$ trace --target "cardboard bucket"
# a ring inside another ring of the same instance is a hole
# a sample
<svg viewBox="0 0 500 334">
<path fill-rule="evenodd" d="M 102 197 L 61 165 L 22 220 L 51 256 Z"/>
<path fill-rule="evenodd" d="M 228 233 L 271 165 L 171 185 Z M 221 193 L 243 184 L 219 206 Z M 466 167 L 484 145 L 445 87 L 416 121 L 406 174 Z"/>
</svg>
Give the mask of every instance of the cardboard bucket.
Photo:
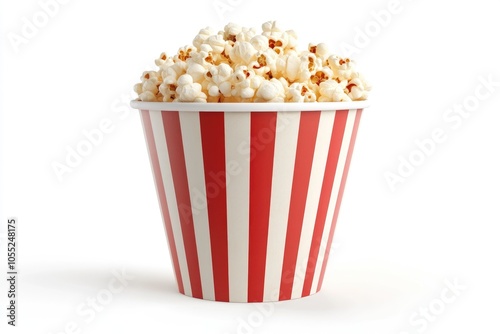
<svg viewBox="0 0 500 334">
<path fill-rule="evenodd" d="M 367 102 L 331 103 L 162 103 L 133 101 L 131 106 L 140 110 L 147 146 L 178 288 L 182 294 L 202 299 L 231 302 L 259 302 L 288 300 L 308 296 L 318 292 L 321 288 L 362 110 L 368 106 Z"/>
</svg>

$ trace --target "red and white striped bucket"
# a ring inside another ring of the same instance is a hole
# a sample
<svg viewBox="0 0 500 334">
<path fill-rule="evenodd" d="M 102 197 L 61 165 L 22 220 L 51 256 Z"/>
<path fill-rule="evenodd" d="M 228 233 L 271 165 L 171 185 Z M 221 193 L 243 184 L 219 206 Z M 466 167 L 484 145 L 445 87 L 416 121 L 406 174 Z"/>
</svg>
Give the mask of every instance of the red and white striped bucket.
<svg viewBox="0 0 500 334">
<path fill-rule="evenodd" d="M 279 104 L 243 103 L 212 104 L 178 103 L 157 103 L 132 101 L 132 107 L 140 110 L 153 173 L 179 291 L 183 294 L 202 299 L 231 302 L 258 302 L 288 300 L 308 296 L 320 291 L 362 110 L 367 106 L 367 102 L 337 103 L 283 103 Z"/>
</svg>

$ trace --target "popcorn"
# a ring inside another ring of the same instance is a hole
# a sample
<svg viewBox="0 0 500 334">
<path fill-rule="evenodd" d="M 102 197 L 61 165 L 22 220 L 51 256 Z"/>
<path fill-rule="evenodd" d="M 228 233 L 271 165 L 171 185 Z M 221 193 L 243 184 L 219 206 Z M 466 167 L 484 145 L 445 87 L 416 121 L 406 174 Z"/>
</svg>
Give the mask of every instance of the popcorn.
<svg viewBox="0 0 500 334">
<path fill-rule="evenodd" d="M 245 66 L 241 66 L 236 69 L 233 75 L 233 88 L 230 93 L 234 96 L 241 98 L 241 101 L 251 101 L 252 98 L 254 98 L 256 91 L 262 84 L 266 80 L 261 76 L 257 75 L 253 70 L 249 69 Z"/>
<path fill-rule="evenodd" d="M 287 47 L 288 43 L 288 34 L 284 33 L 275 34 L 274 33 L 269 36 L 269 47 L 272 49 L 278 48 L 282 48 L 283 50 Z"/>
<path fill-rule="evenodd" d="M 207 39 L 213 35 L 215 35 L 214 34 L 213 30 L 209 27 L 207 27 L 205 28 L 200 30 L 200 31 L 193 41 L 193 45 L 198 49 L 200 49 L 201 45 L 205 43 L 206 43 Z"/>
<path fill-rule="evenodd" d="M 249 42 L 253 37 L 257 35 L 257 31 L 253 28 L 247 28 L 243 27 L 241 32 L 236 36 L 236 40 L 239 41 L 244 41 Z"/>
<path fill-rule="evenodd" d="M 333 55 L 327 59 L 327 62 L 329 66 L 333 71 L 335 76 L 342 80 L 348 80 L 351 78 L 353 71 L 353 64 L 349 58 L 341 58 L 337 56 Z"/>
<path fill-rule="evenodd" d="M 330 52 L 326 44 L 308 44 L 307 50 L 297 50 L 298 38 L 294 30 L 283 30 L 275 20 L 263 23 L 261 34 L 252 28 L 242 27 L 231 22 L 217 33 L 209 27 L 200 30 L 193 40 L 192 45 L 182 46 L 174 56 L 169 56 L 164 51 L 155 61 L 158 70 L 144 72 L 139 83 L 133 87 L 138 96 L 138 100 L 156 102 L 275 102 L 336 102 L 367 100 L 371 86 L 358 71 L 353 61 L 348 58 L 342 58 Z"/>
<path fill-rule="evenodd" d="M 186 73 L 190 75 L 192 75 L 191 76 L 195 82 L 201 83 L 204 79 L 204 75 L 206 72 L 206 68 L 199 64 L 195 63 L 188 66 Z"/>
<path fill-rule="evenodd" d="M 283 77 L 282 77 L 278 79 L 282 85 L 285 91 L 285 93 L 288 89 L 290 85 L 288 81 L 288 80 Z"/>
<path fill-rule="evenodd" d="M 289 54 L 282 57 L 280 57 L 277 61 L 276 69 L 278 73 L 279 73 L 288 79 L 288 81 L 293 82 L 298 78 L 301 63 L 301 59 L 295 54 Z"/>
<path fill-rule="evenodd" d="M 231 92 L 232 84 L 230 81 L 233 73 L 233 69 L 227 64 L 221 64 L 217 66 L 212 66 L 205 76 L 208 82 L 207 89 L 209 97 L 218 97 L 222 95 L 225 97 L 231 97 Z"/>
<path fill-rule="evenodd" d="M 224 39 L 222 35 L 212 35 L 214 36 L 210 36 L 207 40 L 207 42 L 216 54 L 220 54 L 223 53 L 226 47 L 227 43 Z"/>
<path fill-rule="evenodd" d="M 270 79 L 272 80 L 267 80 L 262 82 L 262 83 L 258 89 L 256 95 L 256 102 L 284 102 L 285 94 L 285 90 L 281 82 L 275 78 Z"/>
<path fill-rule="evenodd" d="M 156 71 L 145 71 L 141 77 L 141 80 L 143 83 L 148 82 L 152 82 L 156 84 L 157 83 L 159 79 L 158 74 Z"/>
<path fill-rule="evenodd" d="M 224 40 L 229 41 L 236 42 L 236 36 L 242 32 L 242 27 L 238 25 L 233 23 L 228 23 L 224 28 L 223 34 Z"/>
<path fill-rule="evenodd" d="M 327 60 L 326 59 L 329 55 L 329 53 L 327 45 L 323 43 L 320 43 L 316 45 L 312 44 L 309 44 L 309 52 L 313 53 L 318 57 L 323 60 Z"/>
<path fill-rule="evenodd" d="M 234 45 L 229 54 L 230 57 L 233 62 L 243 64 L 248 64 L 253 61 L 257 60 L 257 51 L 250 42 L 241 42 L 237 41 Z"/>
<path fill-rule="evenodd" d="M 270 78 L 274 77 L 273 73 L 277 75 L 278 75 L 277 66 L 277 61 L 279 57 L 279 55 L 272 49 L 268 49 L 262 53 L 258 56 L 258 60 L 262 61 L 264 65 L 265 66 L 269 68 L 269 72 L 266 73 L 269 78 Z M 263 58 L 259 57 L 262 56 Z"/>
<path fill-rule="evenodd" d="M 314 85 L 318 86 L 323 82 L 329 80 L 333 78 L 333 71 L 328 67 L 323 67 L 318 69 L 315 73 L 311 75 L 310 79 L 310 83 Z"/>
<path fill-rule="evenodd" d="M 142 101 L 151 102 L 156 102 L 157 100 L 156 95 L 149 91 L 145 91 L 139 95 L 139 99 Z"/>
<path fill-rule="evenodd" d="M 286 32 L 288 36 L 288 48 L 290 49 L 294 49 L 297 47 L 298 43 L 298 37 L 295 31 L 291 30 L 287 30 Z"/>
<path fill-rule="evenodd" d="M 266 36 L 260 35 L 255 35 L 250 41 L 250 42 L 255 49 L 260 52 L 263 52 L 269 48 L 269 40 Z"/>
<path fill-rule="evenodd" d="M 176 93 L 177 85 L 173 84 L 168 84 L 164 82 L 159 86 L 159 90 L 162 95 L 163 95 L 162 101 L 165 102 L 173 102 L 176 98 Z"/>
<path fill-rule="evenodd" d="M 253 98 L 256 90 L 250 87 L 251 82 L 249 78 L 251 75 L 246 66 L 241 66 L 236 69 L 233 75 L 233 80 L 234 84 L 233 85 L 234 87 L 231 92 L 232 96 L 240 97 L 242 99 L 249 99 Z"/>
<path fill-rule="evenodd" d="M 214 59 L 212 49 L 209 45 L 204 44 L 203 43 L 202 48 L 203 49 L 198 52 L 191 53 L 191 57 L 186 61 L 187 67 L 193 66 L 195 64 L 201 65 L 202 67 L 206 69 L 210 66 L 214 64 Z"/>
<path fill-rule="evenodd" d="M 271 36 L 272 34 L 281 33 L 282 31 L 280 27 L 278 25 L 277 21 L 270 21 L 263 23 L 262 26 L 263 33 L 261 34 L 267 37 Z"/>
<path fill-rule="evenodd" d="M 139 99 L 143 101 L 157 101 L 158 99 L 156 95 L 159 91 L 158 87 L 161 82 L 160 78 L 157 72 L 153 71 L 143 72 L 141 79 L 142 82 L 134 86 L 134 91 L 139 95 Z"/>
<path fill-rule="evenodd" d="M 251 68 L 257 75 L 262 77 L 267 76 L 267 73 L 270 73 L 270 69 L 267 65 L 267 63 L 264 56 L 260 54 L 257 61 L 254 61 L 249 64 L 249 68 Z"/>
<path fill-rule="evenodd" d="M 289 88 L 287 91 L 286 96 L 286 102 L 316 102 L 316 94 L 309 89 L 308 87 L 301 83 L 293 83 Z"/>
<path fill-rule="evenodd" d="M 177 62 L 162 72 L 163 82 L 167 83 L 168 84 L 175 84 L 180 76 L 186 72 L 187 68 L 187 64 L 184 62 Z"/>
<path fill-rule="evenodd" d="M 322 68 L 322 60 L 316 57 L 315 53 L 303 52 L 300 58 L 300 62 L 298 74 L 298 81 L 303 82 L 307 81 L 317 72 L 318 68 Z"/>
<path fill-rule="evenodd" d="M 351 99 L 352 100 L 365 100 L 367 99 L 368 91 L 370 88 L 368 84 L 362 79 L 362 78 L 358 77 L 349 81 L 345 89 L 349 92 L 348 95 Z"/>
<path fill-rule="evenodd" d="M 322 82 L 319 86 L 319 91 L 321 95 L 318 100 L 320 102 L 344 102 L 351 101 L 351 99 L 345 92 L 347 81 L 339 82 L 335 80 L 327 80 L 329 81 Z"/>
<path fill-rule="evenodd" d="M 170 66 L 175 62 L 172 61 L 174 60 L 167 56 L 168 55 L 164 52 L 162 52 L 159 57 L 159 58 L 155 60 L 155 64 L 161 69 L 165 69 Z"/>
<path fill-rule="evenodd" d="M 207 97 L 205 93 L 202 92 L 202 86 L 198 83 L 193 82 L 193 78 L 188 74 L 184 74 L 179 78 L 178 82 L 178 86 L 175 92 L 178 94 L 178 98 L 175 99 L 174 102 L 206 102 Z"/>
<path fill-rule="evenodd" d="M 196 47 L 195 47 L 191 45 L 187 45 L 179 49 L 177 55 L 174 56 L 174 62 L 185 61 L 189 58 L 191 57 L 191 53 L 194 51 L 197 51 Z"/>
</svg>

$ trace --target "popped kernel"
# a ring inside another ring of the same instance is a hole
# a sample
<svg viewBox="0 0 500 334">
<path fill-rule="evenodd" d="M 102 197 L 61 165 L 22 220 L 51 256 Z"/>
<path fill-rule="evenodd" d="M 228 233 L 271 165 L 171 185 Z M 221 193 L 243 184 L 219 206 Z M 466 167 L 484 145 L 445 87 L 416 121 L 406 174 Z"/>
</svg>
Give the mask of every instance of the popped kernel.
<svg viewBox="0 0 500 334">
<path fill-rule="evenodd" d="M 256 95 L 256 102 L 284 102 L 285 94 L 285 90 L 282 83 L 276 78 L 272 78 L 272 79 L 264 81 L 262 83 L 258 89 Z"/>
<path fill-rule="evenodd" d="M 223 36 L 225 40 L 229 41 L 236 42 L 236 36 L 242 32 L 242 27 L 239 25 L 233 23 L 229 23 L 224 27 Z"/>
<path fill-rule="evenodd" d="M 233 62 L 246 65 L 253 61 L 257 60 L 257 51 L 250 42 L 241 42 L 237 41 L 231 50 L 229 54 L 230 57 Z"/>
<path fill-rule="evenodd" d="M 224 51 L 226 47 L 227 43 L 224 39 L 222 35 L 213 35 L 208 38 L 206 44 L 208 44 L 216 54 L 222 54 Z"/>
<path fill-rule="evenodd" d="M 347 81 L 343 81 L 339 82 L 336 80 L 330 80 L 320 83 L 319 88 L 320 96 L 318 100 L 320 102 L 344 102 L 351 101 L 351 98 L 346 94 L 344 90 L 345 90 L 347 85 Z"/>
<path fill-rule="evenodd" d="M 290 82 L 294 82 L 297 79 L 299 72 L 301 61 L 299 57 L 295 54 L 288 54 L 286 57 L 286 62 L 284 70 L 284 74 Z"/>
<path fill-rule="evenodd" d="M 162 101 L 165 102 L 171 102 L 177 98 L 176 93 L 177 85 L 173 84 L 168 84 L 164 82 L 159 86 L 159 90 L 163 97 Z"/>
<path fill-rule="evenodd" d="M 257 35 L 257 31 L 253 28 L 249 28 L 243 27 L 241 32 L 236 36 L 236 41 L 244 41 L 249 42 L 253 37 Z"/>
<path fill-rule="evenodd" d="M 194 39 L 193 41 L 193 45 L 198 49 L 202 46 L 201 45 L 206 43 L 207 39 L 215 33 L 210 27 L 206 27 L 206 28 L 200 30 L 198 34 Z"/>
<path fill-rule="evenodd" d="M 359 77 L 351 80 L 347 83 L 345 92 L 346 92 L 351 99 L 352 100 L 364 100 L 367 98 L 369 87 L 369 85 L 360 78 Z"/>
<path fill-rule="evenodd" d="M 154 71 L 143 72 L 143 74 L 141 77 L 141 83 L 134 86 L 134 91 L 140 96 L 142 101 L 143 98 L 148 99 L 148 101 L 153 101 L 152 97 L 154 94 L 156 100 L 156 95 L 158 92 L 158 87 L 161 83 L 160 77 L 158 73 Z"/>
<path fill-rule="evenodd" d="M 155 64 L 159 67 L 161 67 L 166 63 L 173 60 L 170 59 L 165 52 L 162 52 L 159 57 L 155 60 Z"/>
<path fill-rule="evenodd" d="M 191 58 L 186 61 L 187 67 L 191 66 L 194 64 L 198 64 L 205 68 L 206 70 L 209 66 L 213 65 L 214 61 L 212 51 L 205 51 L 208 49 L 204 46 L 204 51 L 194 52 L 196 53 L 192 53 Z"/>
<path fill-rule="evenodd" d="M 178 50 L 178 52 L 174 57 L 174 62 L 185 61 L 189 58 L 191 57 L 191 53 L 194 51 L 197 51 L 196 47 L 195 47 L 191 45 L 186 45 Z"/>
<path fill-rule="evenodd" d="M 308 49 L 310 53 L 314 53 L 317 57 L 323 60 L 327 60 L 326 59 L 329 55 L 329 51 L 327 45 L 324 43 L 320 43 L 316 45 L 310 43 Z"/>
<path fill-rule="evenodd" d="M 262 27 L 263 33 L 261 33 L 265 36 L 269 36 L 273 34 L 274 33 L 281 33 L 282 31 L 277 22 L 278 21 L 268 21 L 264 23 L 263 22 Z"/>
<path fill-rule="evenodd" d="M 240 97 L 243 100 L 248 100 L 253 98 L 255 94 L 255 88 L 252 87 L 251 83 L 251 79 L 255 74 L 245 66 L 239 66 L 233 74 L 233 87 L 234 87 L 231 91 L 232 96 Z"/>
<path fill-rule="evenodd" d="M 318 69 L 315 73 L 311 75 L 310 79 L 312 83 L 319 86 L 322 82 L 329 80 L 333 78 L 333 71 L 328 67 L 323 67 Z"/>
<path fill-rule="evenodd" d="M 259 76 L 264 77 L 266 73 L 270 71 L 269 66 L 268 68 L 265 64 L 265 60 L 260 62 L 258 61 L 253 61 L 247 66 L 251 69 Z"/>
<path fill-rule="evenodd" d="M 205 93 L 202 92 L 202 88 L 201 84 L 194 82 L 192 77 L 188 74 L 185 74 L 179 77 L 178 83 L 178 87 L 176 88 L 176 92 L 179 96 L 173 102 L 206 102 L 207 97 Z"/>
<path fill-rule="evenodd" d="M 286 93 L 286 102 L 316 102 L 316 94 L 313 92 L 306 86 L 302 83 L 292 83 Z"/>
<path fill-rule="evenodd" d="M 231 90 L 232 84 L 230 81 L 233 73 L 233 69 L 227 64 L 221 64 L 217 66 L 212 66 L 209 71 L 205 74 L 207 85 L 207 91 L 209 96 L 214 97 L 218 97 L 222 95 L 226 97 L 231 96 Z"/>
<path fill-rule="evenodd" d="M 269 46 L 269 40 L 266 36 L 260 35 L 255 35 L 250 41 L 250 42 L 255 49 L 260 52 L 262 52 L 266 50 Z"/>
<path fill-rule="evenodd" d="M 288 43 L 287 47 L 290 49 L 294 49 L 297 47 L 298 43 L 298 37 L 297 33 L 293 30 L 288 30 L 286 31 L 288 38 Z"/>
<path fill-rule="evenodd" d="M 347 80 L 351 79 L 352 76 L 354 71 L 353 66 L 354 68 L 353 63 L 350 59 L 351 58 L 343 58 L 336 56 L 330 56 L 327 61 L 327 62 L 329 66 L 333 71 L 335 76 L 339 78 L 341 80 Z"/>
<path fill-rule="evenodd" d="M 188 66 L 186 73 L 190 75 L 193 79 L 196 82 L 200 83 L 204 80 L 204 76 L 206 72 L 206 68 L 199 64 L 195 63 Z"/>
<path fill-rule="evenodd" d="M 165 82 L 169 84 L 174 84 L 178 81 L 177 80 L 182 74 L 186 73 L 187 68 L 187 64 L 184 62 L 177 62 L 162 72 L 163 82 Z"/>
<path fill-rule="evenodd" d="M 141 101 L 150 102 L 156 102 L 157 100 L 156 95 L 153 93 L 149 91 L 144 91 L 146 92 L 142 92 L 139 96 L 139 98 Z"/>
</svg>

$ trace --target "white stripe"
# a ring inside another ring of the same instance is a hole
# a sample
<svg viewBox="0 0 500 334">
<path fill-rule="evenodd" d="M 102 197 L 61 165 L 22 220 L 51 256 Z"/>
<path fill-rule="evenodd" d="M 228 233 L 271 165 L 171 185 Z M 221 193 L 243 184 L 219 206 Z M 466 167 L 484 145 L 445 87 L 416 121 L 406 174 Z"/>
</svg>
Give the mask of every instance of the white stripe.
<svg viewBox="0 0 500 334">
<path fill-rule="evenodd" d="M 203 299 L 215 300 L 211 247 L 206 195 L 206 193 L 201 133 L 199 113 L 186 113 L 179 113 L 186 167 L 194 228 L 200 272 L 200 276 L 203 295 Z"/>
<path fill-rule="evenodd" d="M 296 151 L 300 120 L 300 112 L 287 113 L 279 112 L 277 118 L 277 123 L 273 167 L 269 222 L 268 235 L 264 289 L 263 301 L 275 301 L 279 300 L 279 296 L 288 220 L 289 211 L 293 180 Z"/>
<path fill-rule="evenodd" d="M 333 186 L 329 204 L 321 243 L 311 288 L 311 294 L 318 292 L 318 286 L 321 270 L 326 253 L 326 248 L 332 224 L 342 179 L 346 162 L 355 120 L 356 116 L 356 110 L 350 110 L 348 116 L 346 124 L 340 152 Z"/>
<path fill-rule="evenodd" d="M 310 177 L 306 203 L 299 245 L 291 299 L 301 298 L 308 263 L 309 255 L 318 209 L 319 201 L 322 189 L 329 148 L 331 140 L 333 126 L 335 117 L 335 113 L 330 111 L 321 112 Z"/>
<path fill-rule="evenodd" d="M 150 114 L 154 137 L 164 186 L 167 202 L 169 209 L 173 232 L 179 263 L 185 294 L 192 297 L 192 294 L 184 244 L 182 234 L 181 226 L 173 180 L 169 156 L 167 148 L 161 112 L 151 112 Z"/>
<path fill-rule="evenodd" d="M 233 302 L 247 302 L 248 280 L 249 214 L 249 189 L 250 167 L 249 163 L 250 149 L 250 113 L 233 113 L 227 112 L 225 115 L 225 144 L 226 148 L 227 196 L 228 263 L 229 279 L 229 300 Z"/>
</svg>

